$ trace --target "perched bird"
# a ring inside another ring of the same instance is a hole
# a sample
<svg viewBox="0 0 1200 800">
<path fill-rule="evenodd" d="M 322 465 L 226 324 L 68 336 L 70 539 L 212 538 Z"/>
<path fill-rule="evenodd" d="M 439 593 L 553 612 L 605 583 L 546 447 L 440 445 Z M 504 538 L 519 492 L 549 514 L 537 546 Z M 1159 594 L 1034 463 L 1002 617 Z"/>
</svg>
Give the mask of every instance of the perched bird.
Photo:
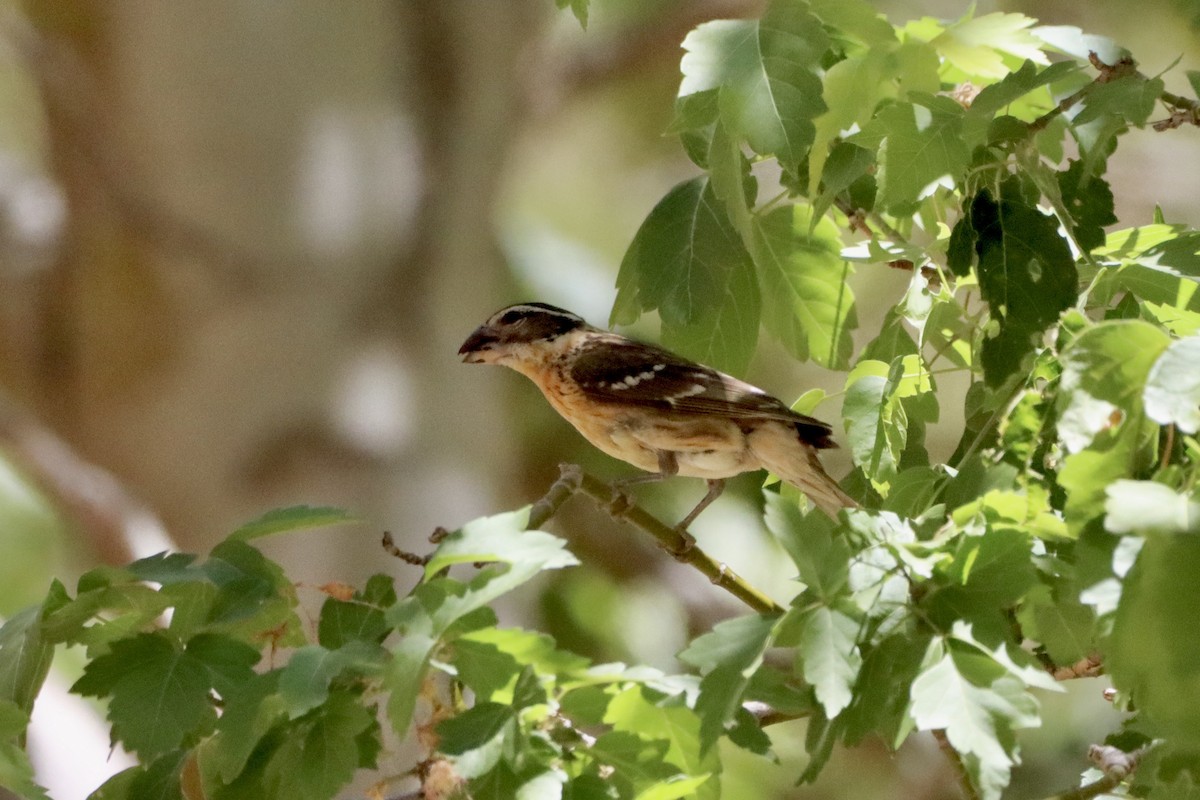
<svg viewBox="0 0 1200 800">
<path fill-rule="evenodd" d="M 659 480 L 676 475 L 706 478 L 709 492 L 675 528 L 681 532 L 722 492 L 727 478 L 763 467 L 804 492 L 826 515 L 835 516 L 839 508 L 857 506 L 820 465 L 817 450 L 835 447 L 828 424 L 795 412 L 779 400 L 749 384 L 661 348 L 591 326 L 574 313 L 543 303 L 522 303 L 499 310 L 469 336 L 458 351 L 465 362 L 506 365 L 532 379 L 556 411 L 601 451 L 652 474 L 623 481 L 623 485 Z"/>
</svg>

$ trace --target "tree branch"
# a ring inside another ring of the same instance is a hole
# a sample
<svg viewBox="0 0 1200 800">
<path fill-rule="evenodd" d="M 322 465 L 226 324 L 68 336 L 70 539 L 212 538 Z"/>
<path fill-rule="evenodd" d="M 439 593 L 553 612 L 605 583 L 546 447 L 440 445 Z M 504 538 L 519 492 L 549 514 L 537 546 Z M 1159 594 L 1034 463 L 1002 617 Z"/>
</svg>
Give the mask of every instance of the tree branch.
<svg viewBox="0 0 1200 800">
<path fill-rule="evenodd" d="M 752 586 L 722 563 L 717 562 L 693 544 L 686 534 L 665 524 L 636 504 L 629 503 L 627 496 L 610 485 L 585 473 L 577 465 L 563 464 L 560 468 L 560 476 L 541 499 L 532 506 L 528 525 L 532 528 L 539 527 L 555 514 L 567 498 L 577 493 L 583 493 L 600 508 L 616 518 L 625 520 L 655 538 L 659 545 L 682 563 L 688 564 L 707 577 L 715 585 L 725 590 L 759 613 L 783 613 L 784 609 Z"/>
</svg>

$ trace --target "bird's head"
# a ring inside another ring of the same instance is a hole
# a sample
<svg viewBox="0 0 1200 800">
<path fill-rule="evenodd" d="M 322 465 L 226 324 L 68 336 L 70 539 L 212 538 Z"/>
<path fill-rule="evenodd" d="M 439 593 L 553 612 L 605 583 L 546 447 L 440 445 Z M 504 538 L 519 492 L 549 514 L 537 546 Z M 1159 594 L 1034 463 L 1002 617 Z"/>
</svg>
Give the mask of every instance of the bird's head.
<svg viewBox="0 0 1200 800">
<path fill-rule="evenodd" d="M 591 329 L 581 317 L 563 309 L 543 303 L 522 303 L 504 308 L 496 312 L 470 335 L 458 350 L 466 363 L 488 363 L 512 366 L 527 358 L 537 347 L 542 349 L 573 331 Z"/>
</svg>

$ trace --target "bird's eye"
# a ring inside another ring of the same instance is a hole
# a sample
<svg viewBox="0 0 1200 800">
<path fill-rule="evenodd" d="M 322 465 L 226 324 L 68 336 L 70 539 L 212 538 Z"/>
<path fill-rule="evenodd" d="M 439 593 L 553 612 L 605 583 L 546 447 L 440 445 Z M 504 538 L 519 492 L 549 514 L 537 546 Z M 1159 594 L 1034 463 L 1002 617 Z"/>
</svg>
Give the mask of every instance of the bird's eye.
<svg viewBox="0 0 1200 800">
<path fill-rule="evenodd" d="M 524 316 L 523 312 L 516 310 L 511 310 L 501 315 L 499 322 L 503 325 L 510 325 L 514 324 Z"/>
</svg>

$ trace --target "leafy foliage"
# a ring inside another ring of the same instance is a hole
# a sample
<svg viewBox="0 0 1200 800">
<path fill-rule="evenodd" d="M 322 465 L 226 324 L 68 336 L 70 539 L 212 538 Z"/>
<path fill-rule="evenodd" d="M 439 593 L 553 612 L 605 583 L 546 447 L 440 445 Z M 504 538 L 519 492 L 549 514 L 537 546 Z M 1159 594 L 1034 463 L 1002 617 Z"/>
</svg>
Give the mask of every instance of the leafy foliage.
<svg viewBox="0 0 1200 800">
<path fill-rule="evenodd" d="M 1200 651 L 1191 602 L 1199 572 L 1200 230 L 1155 219 L 1119 229 L 1105 172 L 1121 141 L 1150 122 L 1160 105 L 1194 111 L 1198 104 L 1167 92 L 1113 43 L 1009 13 L 891 25 L 861 0 L 771 0 L 762 19 L 706 22 L 687 36 L 673 130 L 700 173 L 669 191 L 643 222 L 620 268 L 614 323 L 657 311 L 666 344 L 734 372 L 749 365 L 762 327 L 796 358 L 846 372 L 840 410 L 855 471 L 844 483 L 863 503 L 833 519 L 803 510 L 791 491 L 765 490 L 765 524 L 796 568 L 796 591 L 785 611 L 734 617 L 695 638 L 679 656 L 696 674 L 669 675 L 646 667 L 589 663 L 541 633 L 499 626 L 491 605 L 543 573 L 576 564 L 561 539 L 529 528 L 529 508 L 479 519 L 444 538 L 407 594 L 385 575 L 327 598 L 313 627 L 302 624 L 292 583 L 250 543 L 257 537 L 349 519 L 336 509 L 284 509 L 238 530 L 204 559 L 171 553 L 83 575 L 73 593 L 55 582 L 42 606 L 11 618 L 0 632 L 0 781 L 22 797 L 43 798 L 20 745 L 33 701 L 57 646 L 82 645 L 90 659 L 74 691 L 105 700 L 113 738 L 143 760 L 99 789 L 95 797 L 330 798 L 395 737 L 420 744 L 419 777 L 477 797 L 718 798 L 727 748 L 772 759 L 766 722 L 806 718 L 808 763 L 797 779 L 813 781 L 836 748 L 876 737 L 894 748 L 918 731 L 937 735 L 959 765 L 971 798 L 1000 798 L 1021 758 L 1021 732 L 1042 724 L 1039 697 L 1079 670 L 1107 669 L 1130 716 L 1112 743 L 1143 757 L 1135 778 L 1115 774 L 1126 796 L 1191 797 L 1200 783 L 1200 713 L 1195 702 Z M 910 283 L 861 349 L 850 336 L 858 322 L 849 276 L 887 269 L 907 269 Z M 925 449 L 925 428 L 956 405 L 965 419 L 957 447 L 944 464 Z M 822 391 L 800 397 L 798 409 L 837 414 Z M 968 378 L 964 397 L 943 390 L 937 377 L 951 371 Z M 556 0 L 585 23 L 587 0 Z"/>
</svg>

